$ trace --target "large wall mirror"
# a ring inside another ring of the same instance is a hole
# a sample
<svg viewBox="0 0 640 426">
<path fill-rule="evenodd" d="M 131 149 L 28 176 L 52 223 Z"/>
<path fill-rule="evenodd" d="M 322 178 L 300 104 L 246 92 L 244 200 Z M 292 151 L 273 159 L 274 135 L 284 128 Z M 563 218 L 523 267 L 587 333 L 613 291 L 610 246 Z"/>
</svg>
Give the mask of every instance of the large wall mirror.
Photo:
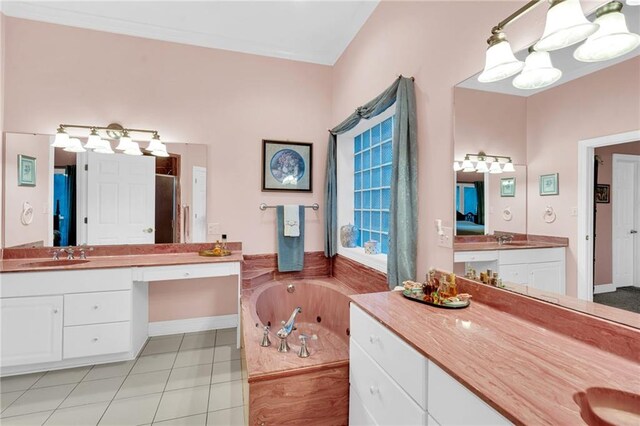
<svg viewBox="0 0 640 426">
<path fill-rule="evenodd" d="M 168 157 L 156 157 L 147 152 L 140 156 L 126 155 L 118 151 L 114 154 L 103 154 L 91 151 L 75 153 L 52 147 L 53 135 L 6 133 L 3 159 L 4 181 L 3 226 L 3 247 L 14 247 L 180 243 L 206 241 L 207 145 L 167 142 Z"/>
<path fill-rule="evenodd" d="M 597 306 L 582 303 L 577 298 L 584 283 L 584 271 L 579 271 L 579 235 L 596 235 L 589 240 L 594 252 L 593 301 L 626 310 L 613 318 L 634 326 L 640 326 L 640 316 L 628 312 L 640 313 L 640 235 L 640 197 L 640 140 L 633 139 L 594 148 L 592 157 L 580 160 L 578 148 L 582 141 L 640 132 L 640 47 L 621 57 L 602 62 L 584 63 L 573 59 L 574 46 L 549 53 L 553 64 L 563 72 L 562 78 L 550 86 L 533 90 L 516 89 L 512 83 L 513 77 L 493 83 L 479 83 L 477 73 L 454 88 L 455 128 L 454 168 L 462 169 L 467 155 L 475 167 L 477 160 L 488 159 L 487 172 L 481 173 L 471 169 L 455 171 L 455 216 L 457 242 L 471 241 L 479 235 L 486 239 L 496 232 L 569 238 L 566 253 L 566 294 L 546 295 L 534 288 L 518 287 L 519 291 L 596 315 L 601 315 Z M 640 7 L 623 7 L 630 32 L 640 33 Z M 580 211 L 578 193 L 582 190 L 593 198 L 594 211 Z M 513 172 L 489 173 L 491 161 L 513 164 Z M 549 175 L 557 178 L 557 190 L 547 195 L 541 185 Z M 582 213 L 594 224 L 593 232 L 583 231 L 578 219 Z M 578 164 L 585 164 L 595 177 L 590 180 L 583 177 L 590 175 L 579 168 Z M 523 61 L 528 53 L 526 49 L 514 54 Z M 553 211 L 553 220 L 548 220 L 548 210 Z M 461 271 L 459 263 L 453 269 Z"/>
</svg>

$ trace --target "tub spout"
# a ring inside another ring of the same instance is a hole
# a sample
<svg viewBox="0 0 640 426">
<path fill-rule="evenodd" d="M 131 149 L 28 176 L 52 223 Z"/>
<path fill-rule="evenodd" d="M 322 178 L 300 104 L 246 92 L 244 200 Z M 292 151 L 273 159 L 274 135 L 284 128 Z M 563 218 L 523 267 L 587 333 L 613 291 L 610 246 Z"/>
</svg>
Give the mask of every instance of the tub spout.
<svg viewBox="0 0 640 426">
<path fill-rule="evenodd" d="M 302 310 L 300 307 L 296 307 L 287 322 L 283 324 L 281 329 L 277 332 L 277 336 L 281 339 L 286 339 L 290 335 L 294 328 L 295 323 L 295 319 L 298 314 L 302 312 Z"/>
</svg>

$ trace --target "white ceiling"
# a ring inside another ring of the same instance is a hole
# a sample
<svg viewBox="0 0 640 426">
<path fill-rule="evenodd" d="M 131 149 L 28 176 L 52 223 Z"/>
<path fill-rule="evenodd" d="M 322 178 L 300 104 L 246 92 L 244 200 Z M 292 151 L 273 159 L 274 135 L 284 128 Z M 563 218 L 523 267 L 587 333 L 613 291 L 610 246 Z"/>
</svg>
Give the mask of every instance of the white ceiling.
<svg viewBox="0 0 640 426">
<path fill-rule="evenodd" d="M 491 83 L 480 83 L 477 79 L 479 72 L 456 86 L 459 87 L 526 97 L 548 90 L 578 78 L 627 60 L 633 57 L 640 55 L 640 47 L 629 53 L 613 60 L 591 63 L 587 63 L 578 61 L 573 58 L 574 50 L 581 44 L 577 44 L 561 50 L 550 52 L 551 59 L 554 66 L 562 70 L 563 74 L 560 80 L 549 86 L 540 89 L 532 90 L 524 90 L 515 88 L 511 83 L 514 77 Z M 632 33 L 640 34 L 640 6 L 631 6 L 624 4 L 622 11 L 625 15 L 628 28 Z M 514 53 L 517 58 L 524 61 L 528 53 L 526 48 Z M 595 12 L 586 15 L 591 22 L 595 19 Z M 479 64 L 480 67 L 485 64 Z"/>
<path fill-rule="evenodd" d="M 328 65 L 334 64 L 376 7 L 379 0 L 337 1 L 324 0 L 236 1 L 27 1 L 0 0 L 0 5 L 4 15 L 115 33 L 274 57 Z"/>
</svg>

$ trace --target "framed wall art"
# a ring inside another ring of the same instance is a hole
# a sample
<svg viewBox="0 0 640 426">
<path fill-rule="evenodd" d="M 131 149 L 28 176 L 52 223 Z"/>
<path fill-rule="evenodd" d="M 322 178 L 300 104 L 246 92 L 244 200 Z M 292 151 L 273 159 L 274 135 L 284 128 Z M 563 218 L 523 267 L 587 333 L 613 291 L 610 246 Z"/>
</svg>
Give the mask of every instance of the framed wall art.
<svg viewBox="0 0 640 426">
<path fill-rule="evenodd" d="M 595 190 L 595 202 L 598 203 L 610 203 L 610 185 L 608 184 L 597 184 Z"/>
<path fill-rule="evenodd" d="M 539 179 L 540 191 L 540 196 L 555 195 L 559 195 L 559 178 L 558 180 L 559 175 L 557 172 L 553 174 L 541 175 Z"/>
<path fill-rule="evenodd" d="M 312 192 L 312 143 L 281 141 L 263 140 L 262 153 L 262 191 L 289 191 Z"/>
<path fill-rule="evenodd" d="M 25 186 L 36 187 L 36 158 L 24 155 L 18 154 L 18 186 Z"/>
<path fill-rule="evenodd" d="M 501 197 L 515 197 L 515 177 L 512 177 L 508 178 L 501 178 L 500 193 Z"/>
</svg>

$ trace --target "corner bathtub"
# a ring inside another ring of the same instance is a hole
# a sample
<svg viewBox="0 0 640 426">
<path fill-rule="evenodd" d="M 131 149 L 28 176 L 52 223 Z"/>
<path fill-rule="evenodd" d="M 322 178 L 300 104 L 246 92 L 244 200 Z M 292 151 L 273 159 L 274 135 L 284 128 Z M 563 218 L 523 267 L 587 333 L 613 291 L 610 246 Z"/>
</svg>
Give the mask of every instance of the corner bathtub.
<svg viewBox="0 0 640 426">
<path fill-rule="evenodd" d="M 246 357 L 249 387 L 249 425 L 282 425 L 306 423 L 316 425 L 344 425 L 348 424 L 349 362 L 349 295 L 354 293 L 336 279 L 272 281 L 244 291 L 242 299 L 243 343 Z M 303 309 L 296 319 L 296 328 L 287 339 L 291 348 L 286 354 L 277 351 L 279 340 L 276 335 L 281 326 L 281 321 L 288 320 L 293 310 L 298 306 Z M 318 337 L 307 341 L 310 355 L 307 359 L 298 357 L 301 333 Z M 260 347 L 264 325 L 270 325 L 271 347 Z M 291 283 L 295 290 L 290 293 L 286 289 Z"/>
</svg>

